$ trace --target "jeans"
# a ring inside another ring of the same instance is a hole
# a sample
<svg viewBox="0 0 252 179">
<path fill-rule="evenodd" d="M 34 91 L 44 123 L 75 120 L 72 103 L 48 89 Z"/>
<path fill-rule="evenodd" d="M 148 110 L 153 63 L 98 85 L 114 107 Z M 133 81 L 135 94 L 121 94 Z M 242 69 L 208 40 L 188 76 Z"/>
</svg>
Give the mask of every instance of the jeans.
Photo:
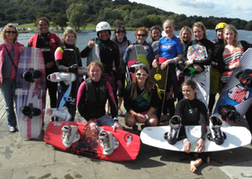
<svg viewBox="0 0 252 179">
<path fill-rule="evenodd" d="M 7 115 L 8 125 L 10 127 L 16 127 L 17 123 L 16 122 L 16 118 L 14 110 L 14 101 L 15 93 L 16 81 L 14 80 L 7 79 L 3 79 L 3 81 L 1 87 L 1 92 L 5 103 L 6 117 Z"/>
</svg>

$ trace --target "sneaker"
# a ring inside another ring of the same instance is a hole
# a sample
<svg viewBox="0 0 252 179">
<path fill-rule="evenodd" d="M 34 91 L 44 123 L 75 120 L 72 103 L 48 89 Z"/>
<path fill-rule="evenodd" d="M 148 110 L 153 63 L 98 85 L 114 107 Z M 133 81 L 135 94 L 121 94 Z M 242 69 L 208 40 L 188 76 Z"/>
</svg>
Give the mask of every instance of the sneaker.
<svg viewBox="0 0 252 179">
<path fill-rule="evenodd" d="M 30 82 L 34 82 L 36 80 L 33 80 L 39 78 L 43 75 L 41 71 L 32 69 L 29 69 L 31 70 L 25 72 L 21 75 L 21 79 L 22 78 L 26 81 Z"/>
<path fill-rule="evenodd" d="M 170 127 L 170 131 L 167 135 L 166 133 L 166 138 L 169 144 L 174 145 L 179 139 L 179 134 L 181 126 L 181 118 L 179 116 L 175 115 L 170 119 L 169 123 Z"/>
<path fill-rule="evenodd" d="M 70 143 L 70 136 L 71 132 L 71 128 L 68 124 L 68 126 L 63 126 L 61 130 L 62 130 L 63 133 L 62 138 L 63 142 L 66 143 Z"/>
<path fill-rule="evenodd" d="M 74 73 L 66 72 L 57 72 L 53 73 L 47 76 L 47 79 L 52 82 L 59 82 L 63 81 L 66 85 L 70 85 L 71 82 L 76 80 L 76 75 Z"/>
<path fill-rule="evenodd" d="M 65 121 L 69 121 L 72 117 L 70 113 L 68 111 L 67 107 L 63 106 L 65 107 L 59 108 L 47 108 L 43 110 L 45 114 L 50 116 L 51 118 L 53 117 L 57 117 Z"/>
<path fill-rule="evenodd" d="M 9 128 L 10 132 L 16 132 L 16 131 L 15 127 L 10 126 L 12 127 Z"/>
<path fill-rule="evenodd" d="M 209 120 L 210 120 L 209 129 L 210 127 L 210 132 L 211 132 L 209 136 L 208 135 L 209 140 L 210 140 L 214 141 L 217 145 L 221 145 L 224 141 L 225 137 L 225 135 L 221 130 L 222 121 L 216 116 L 211 116 Z"/>
<path fill-rule="evenodd" d="M 103 131 L 101 132 L 100 133 L 99 138 L 102 142 L 104 150 L 105 151 L 107 152 L 111 150 L 111 148 L 109 136 L 107 132 Z"/>
<path fill-rule="evenodd" d="M 30 103 L 29 106 L 24 106 L 20 108 L 20 110 L 22 113 L 30 118 L 34 117 L 32 116 L 37 116 L 41 114 L 41 110 L 37 108 L 33 107 L 32 103 L 31 105 Z"/>
</svg>

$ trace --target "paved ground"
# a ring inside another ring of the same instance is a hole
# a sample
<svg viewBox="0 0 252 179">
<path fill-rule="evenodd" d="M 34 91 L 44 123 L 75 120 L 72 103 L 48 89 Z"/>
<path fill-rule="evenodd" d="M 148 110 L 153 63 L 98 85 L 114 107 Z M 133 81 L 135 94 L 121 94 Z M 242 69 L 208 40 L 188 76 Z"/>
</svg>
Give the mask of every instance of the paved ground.
<svg viewBox="0 0 252 179">
<path fill-rule="evenodd" d="M 18 132 L 14 133 L 10 133 L 7 124 L 2 96 L 0 94 L 0 179 L 70 179 L 74 178 L 79 179 L 83 178 L 94 179 L 118 178 L 123 179 L 133 178 L 146 179 L 150 178 L 163 179 L 161 178 L 181 179 L 185 178 L 190 179 L 215 179 L 219 178 L 224 179 L 233 178 L 237 179 L 244 178 L 252 178 L 252 146 L 249 145 L 232 150 L 217 152 L 211 154 L 211 160 L 210 164 L 203 163 L 194 174 L 189 172 L 189 163 L 192 158 L 184 153 L 167 151 L 147 146 L 142 144 L 138 157 L 135 161 L 119 162 L 101 161 L 103 160 L 93 159 L 60 151 L 47 144 L 43 140 L 43 130 L 39 137 L 32 140 L 28 140 L 20 137 Z M 120 124 L 124 124 L 124 117 L 119 117 Z M 241 121 L 240 125 L 246 125 L 245 121 Z M 50 120 L 47 116 L 45 121 Z"/>
</svg>

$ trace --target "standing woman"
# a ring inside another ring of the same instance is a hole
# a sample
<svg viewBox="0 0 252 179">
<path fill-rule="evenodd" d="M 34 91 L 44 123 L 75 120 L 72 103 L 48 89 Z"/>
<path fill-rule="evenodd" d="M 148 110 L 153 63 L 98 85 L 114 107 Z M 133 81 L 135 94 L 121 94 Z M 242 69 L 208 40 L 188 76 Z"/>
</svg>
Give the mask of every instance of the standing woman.
<svg viewBox="0 0 252 179">
<path fill-rule="evenodd" d="M 148 43 L 146 41 L 147 35 L 148 37 L 148 32 L 147 28 L 143 27 L 139 27 L 136 31 L 135 36 L 137 41 L 130 45 L 129 46 L 126 50 L 124 55 L 123 58 L 124 63 L 126 64 L 129 59 L 130 53 L 131 51 L 134 47 L 134 45 L 140 44 L 141 46 L 142 44 L 145 50 L 145 54 L 147 59 L 149 63 L 150 68 L 152 63 L 152 62 L 155 57 L 152 46 Z"/>
<path fill-rule="evenodd" d="M 175 101 L 178 96 L 178 83 L 176 73 L 176 69 L 175 69 L 177 62 L 181 61 L 183 50 L 183 46 L 181 40 L 175 36 L 174 31 L 174 25 L 172 21 L 170 20 L 166 20 L 163 24 L 163 28 L 166 35 L 159 40 L 159 47 L 157 56 L 155 60 L 153 61 L 152 65 L 155 69 L 157 67 L 157 63 L 162 63 L 161 66 L 161 70 L 164 70 L 168 65 L 169 67 L 169 71 L 167 79 L 167 83 L 165 95 L 165 100 L 163 108 L 163 111 L 161 111 L 162 106 L 162 102 L 161 104 L 158 111 L 158 117 L 160 117 L 161 113 L 162 112 L 163 112 L 163 116 L 160 121 L 166 120 L 167 118 L 167 108 L 169 108 L 169 113 L 170 117 L 174 115 L 175 111 L 174 101 Z M 166 59 L 165 61 L 161 61 L 159 57 L 162 57 L 162 59 Z"/>
<path fill-rule="evenodd" d="M 50 24 L 49 20 L 45 17 L 40 17 L 37 21 L 37 26 L 40 32 L 41 33 L 36 34 L 30 38 L 28 45 L 28 47 L 33 47 L 40 48 L 43 53 L 46 71 L 46 76 L 57 71 L 57 66 L 56 68 L 54 57 L 54 53 L 56 49 L 59 45 L 60 43 L 60 39 L 56 34 L 49 32 L 49 28 Z M 50 98 L 50 107 L 52 108 L 56 108 L 57 104 L 57 94 L 56 96 L 57 88 L 57 84 L 52 82 L 47 79 L 46 82 L 46 88 L 48 89 Z M 53 120 L 52 117 L 51 120 Z"/>
<path fill-rule="evenodd" d="M 125 88 L 125 75 L 126 67 L 124 63 L 123 62 L 123 56 L 127 47 L 132 43 L 127 39 L 126 34 L 126 29 L 123 27 L 125 26 L 119 26 L 115 28 L 114 34 L 112 38 L 112 41 L 116 43 L 119 49 L 120 53 L 120 62 L 121 74 L 122 88 L 119 88 L 118 91 L 118 115 L 124 115 L 123 110 L 122 112 L 121 107 L 123 99 L 123 92 Z"/>
<path fill-rule="evenodd" d="M 190 170 L 191 172 L 195 172 L 199 166 L 200 166 L 203 161 L 207 161 L 208 164 L 210 161 L 209 153 L 202 153 L 205 149 L 205 144 L 204 140 L 207 132 L 207 128 L 206 127 L 208 124 L 207 115 L 207 111 L 203 102 L 202 102 L 196 98 L 196 84 L 194 81 L 190 80 L 186 80 L 186 81 L 182 83 L 182 91 L 184 98 L 185 99 L 180 100 L 177 105 L 176 108 L 176 115 L 178 115 L 181 119 L 181 127 L 179 135 L 183 140 L 183 146 L 184 150 L 186 153 L 190 153 L 190 149 L 191 145 L 190 141 L 187 138 L 185 130 L 185 126 L 188 125 L 201 125 L 201 136 L 198 142 L 197 143 L 197 148 L 196 146 L 197 151 L 194 155 L 196 158 L 196 160 L 190 162 Z"/>
<path fill-rule="evenodd" d="M 134 81 L 129 84 L 125 90 L 124 97 L 124 105 L 127 111 L 127 113 L 125 119 L 125 124 L 130 127 L 133 127 L 133 131 L 137 132 L 137 127 L 136 123 L 138 122 L 140 123 L 144 123 L 144 126 L 157 126 L 158 124 L 158 119 L 154 112 L 158 106 L 159 102 L 156 85 L 151 81 L 148 73 L 149 69 L 145 66 L 140 66 L 135 70 L 134 77 Z"/>
<path fill-rule="evenodd" d="M 66 29 L 63 35 L 62 40 L 61 46 L 57 48 L 55 52 L 55 59 L 56 65 L 58 68 L 59 72 L 70 72 L 75 74 L 76 75 L 76 79 L 72 84 L 72 88 L 69 96 L 65 104 L 64 104 L 68 109 L 68 110 L 72 117 L 70 121 L 74 121 L 74 119 L 76 111 L 76 98 L 77 92 L 79 85 L 79 75 L 77 74 L 84 74 L 84 70 L 81 66 L 81 61 L 80 52 L 78 48 L 76 46 L 76 40 L 77 36 L 76 32 L 72 29 Z M 61 84 L 62 89 L 64 89 L 68 88 L 68 85 L 65 85 L 64 82 L 59 83 Z M 60 98 L 62 94 L 59 94 L 59 98 Z"/>
<path fill-rule="evenodd" d="M 1 92 L 5 103 L 6 117 L 7 115 L 8 124 L 10 132 L 15 132 L 16 130 L 16 124 L 17 126 L 16 118 L 14 110 L 14 104 L 13 102 L 15 94 L 16 80 L 16 75 L 18 63 L 21 52 L 24 48 L 23 44 L 17 42 L 18 32 L 15 26 L 10 24 L 6 26 L 5 26 L 2 32 L 2 39 L 5 43 L 0 43 L 0 84 Z"/>
<path fill-rule="evenodd" d="M 224 43 L 225 45 L 223 53 L 223 61 L 220 62 L 219 69 L 221 69 L 221 71 L 223 71 L 221 78 L 222 83 L 224 84 L 228 81 L 230 76 L 231 76 L 233 70 L 237 68 L 241 68 L 241 63 L 240 65 L 239 61 L 242 56 L 244 52 L 243 48 L 238 40 L 238 33 L 236 29 L 233 25 L 229 24 L 227 25 L 226 25 L 223 31 L 224 37 Z"/>
<path fill-rule="evenodd" d="M 192 29 L 190 27 L 186 26 L 183 26 L 181 30 L 179 36 L 180 39 L 183 44 L 183 51 L 184 51 L 188 43 L 190 43 L 192 40 Z M 178 72 L 177 70 L 178 88 L 178 101 L 182 99 L 183 97 L 182 92 L 181 85 L 183 82 L 185 77 L 182 73 L 178 73 Z M 177 66 L 180 71 L 182 71 L 184 67 L 184 65 L 182 65 L 178 64 Z"/>
</svg>

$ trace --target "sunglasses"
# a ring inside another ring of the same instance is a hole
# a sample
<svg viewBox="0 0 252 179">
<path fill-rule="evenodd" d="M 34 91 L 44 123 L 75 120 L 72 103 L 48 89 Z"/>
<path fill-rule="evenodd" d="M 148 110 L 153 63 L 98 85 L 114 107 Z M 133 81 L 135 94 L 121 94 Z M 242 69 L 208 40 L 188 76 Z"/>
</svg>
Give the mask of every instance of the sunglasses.
<svg viewBox="0 0 252 179">
<path fill-rule="evenodd" d="M 137 36 L 138 36 L 141 37 L 139 36 L 145 37 L 147 35 L 145 34 L 137 34 Z"/>
<path fill-rule="evenodd" d="M 147 77 L 149 75 L 146 73 L 136 73 L 136 75 L 140 77 L 140 76 Z"/>
<path fill-rule="evenodd" d="M 126 31 L 122 30 L 123 31 L 119 30 L 115 32 L 118 33 L 126 33 L 124 32 Z"/>
<path fill-rule="evenodd" d="M 18 32 L 16 31 L 8 31 L 10 30 L 6 31 L 6 33 L 10 33 L 15 34 Z"/>
</svg>

